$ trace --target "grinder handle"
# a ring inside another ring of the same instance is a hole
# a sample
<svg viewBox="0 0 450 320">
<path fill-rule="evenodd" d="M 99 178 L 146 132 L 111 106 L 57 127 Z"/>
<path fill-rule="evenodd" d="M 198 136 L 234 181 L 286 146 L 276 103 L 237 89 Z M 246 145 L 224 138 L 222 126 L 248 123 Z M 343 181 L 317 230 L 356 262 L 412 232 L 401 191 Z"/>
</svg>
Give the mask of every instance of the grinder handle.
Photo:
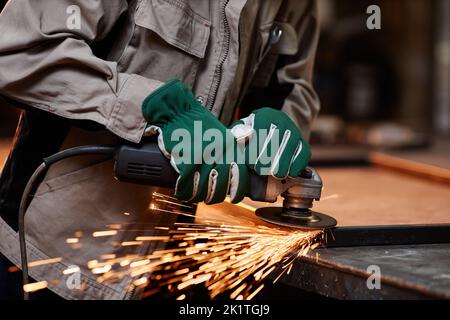
<svg viewBox="0 0 450 320">
<path fill-rule="evenodd" d="M 118 148 L 115 159 L 115 176 L 118 180 L 136 184 L 140 184 L 158 187 L 174 189 L 179 175 L 174 169 L 167 158 L 162 154 L 155 139 L 151 138 L 140 145 L 124 144 Z M 250 176 L 250 184 L 248 193 L 248 197 L 255 201 L 260 201 L 262 202 L 271 201 L 274 199 L 266 199 L 266 194 L 269 178 L 266 176 L 261 176 L 251 173 Z"/>
</svg>

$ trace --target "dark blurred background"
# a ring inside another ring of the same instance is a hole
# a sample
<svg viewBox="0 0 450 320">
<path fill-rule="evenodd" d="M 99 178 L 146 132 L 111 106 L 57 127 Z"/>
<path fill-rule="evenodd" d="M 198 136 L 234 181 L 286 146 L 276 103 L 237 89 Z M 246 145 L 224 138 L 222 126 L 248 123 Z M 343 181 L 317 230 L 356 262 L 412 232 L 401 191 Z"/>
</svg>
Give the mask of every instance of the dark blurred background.
<svg viewBox="0 0 450 320">
<path fill-rule="evenodd" d="M 313 139 L 316 144 L 349 144 L 364 145 L 374 148 L 392 149 L 417 148 L 431 146 L 437 136 L 449 136 L 450 129 L 450 0 L 383 0 L 379 1 L 353 0 L 319 0 L 322 30 L 316 65 L 315 85 L 322 102 L 322 113 L 316 124 Z M 370 5 L 378 5 L 381 10 L 381 30 L 369 30 L 365 24 L 370 15 L 365 12 Z"/>
<path fill-rule="evenodd" d="M 390 149 L 431 148 L 438 143 L 441 149 L 450 149 L 450 145 L 445 142 L 450 133 L 450 48 L 450 0 L 319 0 L 322 30 L 316 65 L 315 85 L 322 102 L 322 113 L 315 125 L 312 139 L 317 151 L 315 155 L 317 160 L 332 159 L 337 154 L 322 153 L 320 146 L 339 146 L 339 151 L 344 146 Z M 0 138 L 13 135 L 18 111 L 1 105 Z M 381 30 L 369 30 L 365 24 L 369 16 L 366 12 L 369 5 L 378 5 L 381 9 Z M 342 152 L 351 157 L 354 152 Z M 0 0 L 1 7 L 7 2 Z M 356 151 L 356 158 L 362 154 Z"/>
</svg>

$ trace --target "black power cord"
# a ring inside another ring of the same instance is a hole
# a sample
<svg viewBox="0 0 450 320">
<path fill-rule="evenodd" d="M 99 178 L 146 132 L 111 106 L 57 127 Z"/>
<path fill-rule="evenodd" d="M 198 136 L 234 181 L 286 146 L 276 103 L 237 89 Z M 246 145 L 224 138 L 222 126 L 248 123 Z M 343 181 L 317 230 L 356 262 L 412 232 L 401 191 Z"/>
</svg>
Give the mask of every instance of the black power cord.
<svg viewBox="0 0 450 320">
<path fill-rule="evenodd" d="M 19 222 L 19 237 L 21 258 L 23 285 L 24 286 L 29 283 L 28 263 L 25 230 L 25 215 L 30 202 L 29 199 L 30 195 L 36 187 L 38 182 L 42 179 L 50 166 L 65 159 L 77 156 L 92 155 L 107 155 L 113 157 L 115 156 L 117 147 L 105 145 L 92 145 L 86 146 L 76 147 L 62 151 L 43 159 L 43 163 L 37 168 L 29 180 L 22 196 L 19 211 L 18 224 Z M 29 294 L 24 289 L 24 300 L 29 300 Z"/>
</svg>

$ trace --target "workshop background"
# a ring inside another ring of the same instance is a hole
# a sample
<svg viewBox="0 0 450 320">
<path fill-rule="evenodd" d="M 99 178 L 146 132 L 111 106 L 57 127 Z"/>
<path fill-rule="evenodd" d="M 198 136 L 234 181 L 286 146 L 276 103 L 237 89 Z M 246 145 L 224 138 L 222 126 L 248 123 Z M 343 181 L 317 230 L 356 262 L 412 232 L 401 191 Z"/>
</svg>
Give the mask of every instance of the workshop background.
<svg viewBox="0 0 450 320">
<path fill-rule="evenodd" d="M 314 209 L 336 217 L 340 226 L 431 224 L 450 224 L 450 0 L 383 0 L 379 1 L 353 0 L 319 0 L 322 30 L 315 71 L 315 87 L 322 101 L 322 111 L 314 126 L 312 137 L 313 153 L 312 165 L 318 169 L 324 181 L 323 199 Z M 283 286 L 296 288 L 333 298 L 362 298 L 417 297 L 450 298 L 450 250 L 448 245 L 370 247 L 362 249 L 348 248 L 328 249 L 316 257 L 319 267 L 312 262 L 300 262 L 291 274 L 282 281 Z M 0 168 L 7 155 L 18 118 L 18 111 L 0 101 Z M 380 266 L 387 285 L 378 291 L 367 291 L 365 277 L 368 265 Z M 369 16 L 366 11 L 371 4 L 381 7 L 381 30 L 369 30 L 365 24 Z M 0 0 L 2 7 L 6 1 Z"/>
</svg>

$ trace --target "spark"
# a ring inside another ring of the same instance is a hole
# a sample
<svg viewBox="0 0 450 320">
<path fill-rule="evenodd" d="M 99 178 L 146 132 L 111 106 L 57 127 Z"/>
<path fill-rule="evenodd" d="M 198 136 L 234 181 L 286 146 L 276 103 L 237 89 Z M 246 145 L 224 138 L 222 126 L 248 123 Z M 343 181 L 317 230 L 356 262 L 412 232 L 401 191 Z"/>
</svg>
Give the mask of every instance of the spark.
<svg viewBox="0 0 450 320">
<path fill-rule="evenodd" d="M 264 288 L 264 284 L 263 284 L 251 294 L 247 297 L 247 300 L 251 300 Z"/>
<path fill-rule="evenodd" d="M 194 286 L 202 285 L 206 287 L 211 298 L 226 294 L 230 299 L 245 300 L 252 300 L 264 287 L 263 281 L 270 278 L 277 282 L 282 276 L 291 272 L 295 260 L 307 254 L 320 245 L 323 235 L 323 231 L 296 231 L 260 226 L 235 226 L 222 223 L 176 223 L 173 229 L 167 230 L 168 236 L 137 236 L 136 241 L 122 242 L 121 245 L 141 245 L 145 241 L 164 241 L 168 243 L 169 249 L 153 251 L 149 254 L 119 257 L 114 259 L 90 262 L 88 266 L 93 274 L 101 274 L 99 281 L 112 283 L 126 277 L 138 277 L 133 284 L 135 287 L 142 286 L 146 288 L 145 296 L 163 292 L 171 292 L 179 297 L 183 297 L 183 292 Z"/>
<path fill-rule="evenodd" d="M 293 265 L 293 263 L 291 263 L 287 272 L 288 276 L 289 275 L 292 269 Z"/>
<path fill-rule="evenodd" d="M 130 263 L 130 260 L 126 259 L 127 260 L 124 260 L 120 262 L 120 266 L 123 267 L 130 265 L 131 261 Z"/>
<path fill-rule="evenodd" d="M 63 260 L 62 259 L 60 256 L 59 258 L 55 258 L 49 259 L 41 260 L 30 262 L 28 263 L 28 267 L 32 268 L 33 267 L 41 266 L 51 264 L 57 263 Z"/>
<path fill-rule="evenodd" d="M 150 262 L 150 260 L 148 259 L 144 260 L 137 261 L 130 263 L 130 268 L 134 268 L 149 264 Z"/>
<path fill-rule="evenodd" d="M 110 230 L 108 231 L 98 231 L 93 233 L 92 236 L 95 237 L 104 237 L 117 235 L 117 231 L 115 230 Z"/>
<path fill-rule="evenodd" d="M 136 237 L 136 241 L 168 241 L 169 239 L 169 237 L 165 236 L 139 236 L 141 237 Z"/>
<path fill-rule="evenodd" d="M 151 210 L 160 212 L 162 213 L 175 214 L 188 217 L 195 218 L 195 215 L 186 213 L 179 211 L 171 210 L 167 210 L 159 208 L 158 208 L 155 206 L 154 205 L 151 209 Z"/>
<path fill-rule="evenodd" d="M 66 241 L 67 244 L 75 244 L 79 243 L 79 239 L 77 238 L 67 238 Z"/>
<path fill-rule="evenodd" d="M 133 284 L 137 287 L 144 285 L 148 282 L 148 278 L 147 277 L 143 277 L 139 279 L 138 279 L 133 282 Z"/>
<path fill-rule="evenodd" d="M 122 242 L 120 245 L 124 247 L 129 246 L 137 246 L 143 244 L 143 242 L 141 241 L 125 241 L 127 242 Z"/>
<path fill-rule="evenodd" d="M 111 265 L 106 265 L 103 267 L 99 267 L 92 269 L 92 273 L 95 274 L 101 274 L 109 272 L 111 269 L 112 268 Z"/>
<path fill-rule="evenodd" d="M 87 265 L 89 269 L 91 269 L 95 268 L 98 264 L 99 263 L 98 260 L 90 260 Z"/>
<path fill-rule="evenodd" d="M 34 292 L 47 288 L 48 284 L 48 282 L 46 281 L 40 281 L 42 282 L 38 282 L 27 284 L 23 286 L 23 290 L 26 292 Z"/>
<path fill-rule="evenodd" d="M 174 197 L 173 197 L 163 194 L 155 192 L 154 191 L 153 196 L 155 201 L 172 205 L 178 207 L 189 209 L 192 209 L 192 205 L 182 203 Z"/>
</svg>

